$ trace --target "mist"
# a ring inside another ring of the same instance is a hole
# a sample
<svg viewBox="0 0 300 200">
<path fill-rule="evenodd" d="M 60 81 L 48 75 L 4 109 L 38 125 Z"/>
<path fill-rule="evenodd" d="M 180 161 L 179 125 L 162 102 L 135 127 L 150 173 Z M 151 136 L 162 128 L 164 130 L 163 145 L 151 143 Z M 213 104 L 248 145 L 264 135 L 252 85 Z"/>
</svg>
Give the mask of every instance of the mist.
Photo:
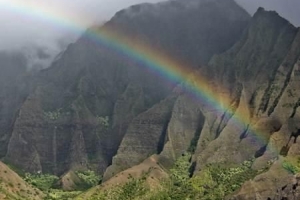
<svg viewBox="0 0 300 200">
<path fill-rule="evenodd" d="M 48 66 L 55 56 L 69 44 L 77 39 L 87 27 L 97 24 L 100 24 L 108 20 L 118 11 L 131 5 L 145 2 L 155 3 L 163 0 L 25 0 L 0 0 L 0 11 L 1 15 L 0 22 L 1 29 L 0 34 L 0 51 L 20 51 L 25 53 L 29 61 L 29 67 L 37 65 L 43 68 Z M 296 26 L 300 26 L 300 18 L 299 14 L 300 0 L 235 0 L 242 6 L 252 15 L 260 6 L 268 10 L 276 10 L 282 16 L 286 18 Z M 74 23 L 79 24 L 81 28 L 75 30 L 70 27 L 65 25 L 63 20 Z"/>
<path fill-rule="evenodd" d="M 0 51 L 23 52 L 28 59 L 28 67 L 37 66 L 41 68 L 47 67 L 57 54 L 65 48 L 70 43 L 76 40 L 87 27 L 97 24 L 101 24 L 111 18 L 119 10 L 135 4 L 144 2 L 140 0 L 41 0 L 17 0 L 0 0 L 0 14 L 1 12 L 0 25 L 1 29 L 0 34 Z M 160 0 L 148 0 L 148 2 L 157 2 Z M 76 24 L 78 27 L 74 29 L 71 24 Z"/>
<path fill-rule="evenodd" d="M 2 30 L 0 33 L 0 49 L 14 49 L 33 44 L 39 44 L 44 45 L 44 43 L 51 43 L 59 38 L 76 36 L 81 33 L 75 30 L 70 31 L 68 26 L 64 27 L 63 22 L 59 22 L 62 18 L 67 21 L 79 23 L 83 29 L 86 27 L 109 20 L 114 13 L 123 8 L 142 2 L 141 0 L 41 0 L 26 0 L 26 5 L 24 9 L 24 0 L 0 0 L 0 14 L 1 12 L 0 25 Z M 40 10 L 41 13 L 45 13 L 45 17 L 41 17 L 40 15 L 36 15 L 35 11 Z M 150 2 L 158 2 L 158 0 L 147 0 Z M 58 18 L 54 19 L 53 20 L 53 16 Z"/>
</svg>

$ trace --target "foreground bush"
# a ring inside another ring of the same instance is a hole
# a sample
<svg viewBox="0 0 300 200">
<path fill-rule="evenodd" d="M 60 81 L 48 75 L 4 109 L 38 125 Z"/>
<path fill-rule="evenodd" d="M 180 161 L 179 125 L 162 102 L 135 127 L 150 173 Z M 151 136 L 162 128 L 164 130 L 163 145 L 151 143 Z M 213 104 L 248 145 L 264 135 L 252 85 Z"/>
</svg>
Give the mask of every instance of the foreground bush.
<svg viewBox="0 0 300 200">
<path fill-rule="evenodd" d="M 88 200 L 113 200 L 118 199 L 123 200 L 127 199 L 144 200 L 189 200 L 193 199 L 210 200 L 219 200 L 230 194 L 241 187 L 244 182 L 254 177 L 259 173 L 251 168 L 252 162 L 250 161 L 246 161 L 240 165 L 229 167 L 224 164 L 213 164 L 206 166 L 197 176 L 190 177 L 190 171 L 191 163 L 190 165 L 191 154 L 185 154 L 176 161 L 173 167 L 170 171 L 170 175 L 169 179 L 161 181 L 160 186 L 158 186 L 156 190 L 151 190 L 145 183 L 146 178 L 135 179 L 131 178 L 125 185 L 118 186 L 106 191 L 99 190 L 91 196 Z"/>
</svg>

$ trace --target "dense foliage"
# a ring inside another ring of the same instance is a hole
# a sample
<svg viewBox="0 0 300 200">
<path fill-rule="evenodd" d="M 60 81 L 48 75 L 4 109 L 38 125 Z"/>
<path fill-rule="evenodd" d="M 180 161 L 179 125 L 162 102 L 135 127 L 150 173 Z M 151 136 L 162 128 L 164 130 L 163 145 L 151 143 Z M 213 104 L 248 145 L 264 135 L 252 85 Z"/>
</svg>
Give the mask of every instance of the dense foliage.
<svg viewBox="0 0 300 200">
<path fill-rule="evenodd" d="M 65 191 L 57 189 L 50 189 L 46 195 L 45 199 L 43 200 L 73 200 L 75 197 L 81 193 L 81 191 Z"/>
<path fill-rule="evenodd" d="M 87 171 L 76 171 L 75 173 L 78 177 L 80 180 L 80 186 L 82 190 L 84 190 L 92 187 L 97 185 L 101 180 L 101 177 L 97 175 L 94 171 L 90 170 L 85 170 Z"/>
<path fill-rule="evenodd" d="M 176 161 L 173 167 L 170 171 L 170 178 L 161 181 L 161 185 L 154 190 L 149 188 L 146 183 L 146 176 L 139 179 L 135 179 L 131 177 L 129 181 L 125 184 L 105 191 L 99 190 L 90 197 L 89 200 L 99 200 L 130 199 L 161 200 L 177 200 L 190 199 L 217 200 L 222 199 L 236 190 L 240 188 L 243 183 L 257 175 L 258 171 L 251 169 L 252 161 L 246 161 L 240 165 L 232 167 L 229 167 L 224 164 L 212 164 L 208 165 L 198 174 L 190 178 L 191 154 L 185 154 Z"/>
<path fill-rule="evenodd" d="M 80 178 L 79 189 L 75 191 L 65 191 L 61 189 L 56 189 L 59 188 L 58 184 L 59 178 L 56 176 L 48 174 L 34 174 L 26 173 L 24 179 L 27 182 L 43 191 L 46 195 L 45 200 L 71 200 L 73 199 L 80 194 L 84 190 L 86 190 L 98 184 L 101 179 L 101 177 L 97 175 L 94 171 L 88 170 L 84 171 L 78 171 L 74 173 L 78 176 L 79 180 Z"/>
<path fill-rule="evenodd" d="M 47 174 L 34 174 L 26 173 L 24 179 L 27 182 L 43 191 L 48 191 L 59 179 L 58 177 L 53 175 Z"/>
</svg>

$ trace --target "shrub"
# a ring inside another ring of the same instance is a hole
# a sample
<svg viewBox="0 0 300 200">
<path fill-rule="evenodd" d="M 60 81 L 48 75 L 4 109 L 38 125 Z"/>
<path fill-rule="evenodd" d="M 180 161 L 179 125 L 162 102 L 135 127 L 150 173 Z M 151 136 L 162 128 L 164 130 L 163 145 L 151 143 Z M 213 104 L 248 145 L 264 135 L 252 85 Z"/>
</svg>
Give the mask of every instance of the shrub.
<svg viewBox="0 0 300 200">
<path fill-rule="evenodd" d="M 105 128 L 108 128 L 109 126 L 109 117 L 107 116 L 101 117 L 103 116 L 97 116 L 97 120 L 99 124 Z"/>
<path fill-rule="evenodd" d="M 84 171 L 77 171 L 75 172 L 76 174 L 82 182 L 82 189 L 87 189 L 91 187 L 95 186 L 101 181 L 101 177 L 97 175 L 94 171 L 88 170 Z"/>
<path fill-rule="evenodd" d="M 54 111 L 52 111 L 44 112 L 44 116 L 50 120 L 57 120 L 61 117 L 62 113 L 62 109 L 60 109 L 62 108 L 58 109 Z"/>
<path fill-rule="evenodd" d="M 50 189 L 53 185 L 55 183 L 60 179 L 56 176 L 48 174 L 34 174 L 26 173 L 24 179 L 27 182 L 43 191 L 46 191 Z"/>
<path fill-rule="evenodd" d="M 246 161 L 240 165 L 233 167 L 229 167 L 225 165 L 211 164 L 207 166 L 201 171 L 199 175 L 190 178 L 190 173 L 189 171 L 191 164 L 190 165 L 191 154 L 185 154 L 178 158 L 170 172 L 170 179 L 160 180 L 160 186 L 153 190 L 152 190 L 146 186 L 145 182 L 147 174 L 141 178 L 137 179 L 130 177 L 128 182 L 126 184 L 112 188 L 107 191 L 99 191 L 87 200 L 111 200 L 118 199 L 122 200 L 129 199 L 160 200 L 180 200 L 187 199 L 216 200 L 224 199 L 229 194 L 236 190 L 246 181 L 252 178 L 258 174 L 259 172 L 251 169 L 252 161 Z"/>
<path fill-rule="evenodd" d="M 297 161 L 289 159 L 290 160 L 286 159 L 288 160 L 284 160 L 282 164 L 282 167 L 290 173 L 295 174 L 299 173 L 300 171 L 300 160 L 298 159 Z"/>
</svg>

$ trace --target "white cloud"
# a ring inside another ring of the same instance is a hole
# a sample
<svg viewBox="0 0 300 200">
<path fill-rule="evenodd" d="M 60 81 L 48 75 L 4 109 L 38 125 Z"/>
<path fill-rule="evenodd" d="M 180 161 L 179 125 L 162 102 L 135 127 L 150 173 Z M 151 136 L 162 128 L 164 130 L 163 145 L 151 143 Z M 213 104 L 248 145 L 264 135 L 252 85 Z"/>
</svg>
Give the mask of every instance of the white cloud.
<svg viewBox="0 0 300 200">
<path fill-rule="evenodd" d="M 0 25 L 1 29 L 0 34 L 0 50 L 14 50 L 23 51 L 29 59 L 29 67 L 36 65 L 42 67 L 47 67 L 51 61 L 62 49 L 65 45 L 73 41 L 89 26 L 107 21 L 119 10 L 138 3 L 144 2 L 140 0 L 0 0 Z M 37 57 L 38 54 L 41 49 L 50 56 L 46 59 Z M 148 0 L 148 2 L 157 2 L 161 0 Z"/>
<path fill-rule="evenodd" d="M 92 24 L 99 23 L 107 20 L 117 11 L 133 4 L 142 3 L 142 0 L 0 0 L 0 11 L 1 15 L 0 20 L 0 25 L 1 29 L 0 36 L 0 49 L 14 49 L 19 48 L 25 45 L 50 43 L 59 38 L 67 34 L 76 34 L 72 28 L 73 25 L 78 25 L 84 29 L 86 27 Z M 151 2 L 157 2 L 160 0 L 147 0 Z"/>
</svg>

